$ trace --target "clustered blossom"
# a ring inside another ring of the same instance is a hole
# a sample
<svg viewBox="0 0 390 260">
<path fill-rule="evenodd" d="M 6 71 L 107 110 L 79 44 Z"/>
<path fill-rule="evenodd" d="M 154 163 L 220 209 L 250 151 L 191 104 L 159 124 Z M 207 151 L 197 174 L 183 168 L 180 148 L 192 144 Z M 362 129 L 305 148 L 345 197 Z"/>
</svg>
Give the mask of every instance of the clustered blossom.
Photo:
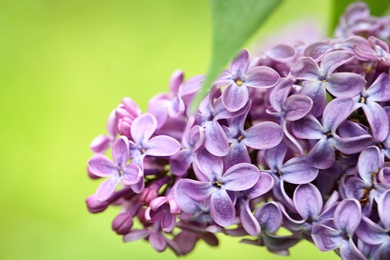
<svg viewBox="0 0 390 260">
<path fill-rule="evenodd" d="M 336 31 L 335 38 L 306 45 L 300 43 L 295 45 L 281 44 L 264 52 L 261 57 L 251 57 L 247 49 L 239 52 L 227 69 L 215 81 L 211 89 L 194 114 L 189 109 L 204 80 L 203 75 L 184 80 L 184 73 L 179 70 L 173 73 L 169 85 L 169 93 L 160 94 L 150 100 L 148 111 L 142 111 L 132 99 L 127 98 L 110 114 L 107 125 L 108 135 L 98 135 L 90 145 L 94 154 L 88 163 L 88 174 L 93 179 L 103 179 L 94 194 L 87 198 L 88 210 L 92 213 L 102 212 L 111 205 L 123 208 L 113 222 L 111 228 L 127 242 L 145 238 L 158 253 L 170 247 L 178 256 L 191 253 L 199 239 L 212 246 L 218 245 L 217 233 L 243 237 L 243 243 L 266 247 L 271 252 L 282 255 L 289 255 L 289 248 L 304 239 L 313 243 L 322 251 L 334 250 L 343 259 L 369 259 L 382 260 L 390 258 L 390 56 L 389 52 L 390 32 L 390 17 L 377 18 L 370 16 L 367 6 L 357 2 L 347 8 Z M 290 231 L 288 235 L 280 235 L 280 228 Z M 112 160 L 104 155 L 111 148 Z"/>
</svg>

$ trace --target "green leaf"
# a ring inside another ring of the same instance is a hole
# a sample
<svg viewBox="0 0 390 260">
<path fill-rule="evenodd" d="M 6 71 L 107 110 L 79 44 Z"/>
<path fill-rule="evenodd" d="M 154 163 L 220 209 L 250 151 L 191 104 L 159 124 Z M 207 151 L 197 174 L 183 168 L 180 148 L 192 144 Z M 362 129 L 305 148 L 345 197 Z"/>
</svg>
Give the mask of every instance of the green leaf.
<svg viewBox="0 0 390 260">
<path fill-rule="evenodd" d="M 358 2 L 355 0 L 333 0 L 332 3 L 332 12 L 330 22 L 330 28 L 329 35 L 333 35 L 333 33 L 335 29 L 339 22 L 341 16 L 344 12 L 348 5 L 354 2 Z M 364 1 L 368 6 L 370 10 L 371 15 L 378 16 L 380 16 L 384 14 L 388 9 L 390 5 L 390 1 L 384 0 L 368 0 Z"/>
<path fill-rule="evenodd" d="M 212 83 L 226 65 L 234 56 L 243 45 L 253 34 L 272 12 L 283 0 L 210 0 L 212 20 L 213 35 L 212 52 L 212 58 L 208 72 L 204 83 L 200 92 L 193 103 L 192 110 L 194 112 L 202 99 L 210 89 Z"/>
</svg>

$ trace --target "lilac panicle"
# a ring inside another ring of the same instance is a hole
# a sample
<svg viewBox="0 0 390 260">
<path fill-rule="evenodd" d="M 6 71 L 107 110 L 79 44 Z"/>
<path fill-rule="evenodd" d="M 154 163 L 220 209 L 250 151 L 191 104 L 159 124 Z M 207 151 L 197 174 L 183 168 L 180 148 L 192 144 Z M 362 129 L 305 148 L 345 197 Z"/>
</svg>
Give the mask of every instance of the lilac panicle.
<svg viewBox="0 0 390 260">
<path fill-rule="evenodd" d="M 241 242 L 257 246 L 264 246 L 272 253 L 286 256 L 290 254 L 289 249 L 303 239 L 315 244 L 320 251 L 334 250 L 342 259 L 368 259 L 381 260 L 390 258 L 390 152 L 390 17 L 372 17 L 365 3 L 353 3 L 346 10 L 335 33 L 336 37 L 307 45 L 304 41 L 275 44 L 256 57 L 245 50 L 240 51 L 228 67 L 213 83 L 209 92 L 194 111 L 189 110 L 205 79 L 202 74 L 186 80 L 182 70 L 175 71 L 170 78 L 167 93 L 158 94 L 150 100 L 145 114 L 132 99 L 127 97 L 111 112 L 107 124 L 107 134 L 97 136 L 90 145 L 93 155 L 88 162 L 87 172 L 91 178 L 101 181 L 95 193 L 86 198 L 87 209 L 92 213 L 101 213 L 111 206 L 121 208 L 112 222 L 112 229 L 127 242 L 144 239 L 159 253 L 169 248 L 178 256 L 190 254 L 201 239 L 211 246 L 218 245 L 217 232 L 230 236 L 246 236 Z M 290 235 L 280 235 L 279 228 L 289 231 Z M 105 154 L 111 149 L 111 157 Z"/>
</svg>

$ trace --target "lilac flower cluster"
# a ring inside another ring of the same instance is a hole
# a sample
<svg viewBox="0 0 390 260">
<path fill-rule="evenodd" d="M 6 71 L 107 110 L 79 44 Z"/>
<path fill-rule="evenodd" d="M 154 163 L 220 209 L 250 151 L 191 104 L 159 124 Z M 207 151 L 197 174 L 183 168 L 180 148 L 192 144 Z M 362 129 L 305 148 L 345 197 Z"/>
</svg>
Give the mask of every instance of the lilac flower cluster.
<svg viewBox="0 0 390 260">
<path fill-rule="evenodd" d="M 111 113 L 107 125 L 108 135 L 100 135 L 90 144 L 94 154 L 88 163 L 88 175 L 94 179 L 103 178 L 95 193 L 86 199 L 89 212 L 96 213 L 104 211 L 110 205 L 121 206 L 122 210 L 112 223 L 112 229 L 127 242 L 145 238 L 157 252 L 163 251 L 168 247 L 178 255 L 185 255 L 192 251 L 199 240 L 203 240 L 211 246 L 219 245 L 215 233 L 245 237 L 242 242 L 266 247 L 270 252 L 288 256 L 290 248 L 303 239 L 313 242 L 321 251 L 335 250 L 343 259 L 390 259 L 390 118 L 390 56 L 389 52 L 390 30 L 390 17 L 378 18 L 370 16 L 366 4 L 356 3 L 347 9 L 336 32 L 336 38 L 307 45 L 301 43 L 296 45 L 279 44 L 259 57 L 250 57 L 249 52 L 243 49 L 214 83 L 213 87 L 201 103 L 195 114 L 190 113 L 189 109 L 204 80 L 202 75 L 184 81 L 183 71 L 174 72 L 169 83 L 169 93 L 158 95 L 150 100 L 148 111 L 144 113 L 133 100 L 127 98 Z M 112 159 L 103 155 L 111 147 Z M 280 228 L 289 231 L 289 235 L 280 235 Z"/>
</svg>

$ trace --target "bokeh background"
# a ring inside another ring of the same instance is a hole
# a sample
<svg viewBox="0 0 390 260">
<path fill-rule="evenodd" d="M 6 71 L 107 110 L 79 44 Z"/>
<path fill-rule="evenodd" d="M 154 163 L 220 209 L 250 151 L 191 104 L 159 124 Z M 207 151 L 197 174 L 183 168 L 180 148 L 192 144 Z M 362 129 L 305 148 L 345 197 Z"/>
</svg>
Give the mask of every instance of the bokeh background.
<svg viewBox="0 0 390 260">
<path fill-rule="evenodd" d="M 120 208 L 112 208 L 101 214 L 93 215 L 87 212 L 84 199 L 95 191 L 100 181 L 91 181 L 86 174 L 87 160 L 93 155 L 88 146 L 94 137 L 106 131 L 105 126 L 108 115 L 124 96 L 131 96 L 145 112 L 147 108 L 147 100 L 157 93 L 167 90 L 169 77 L 174 70 L 180 68 L 184 70 L 187 77 L 205 73 L 210 59 L 211 39 L 210 14 L 207 0 L 185 1 L 180 0 L 142 1 L 114 0 L 110 1 L 96 0 L 0 0 L 0 131 L 1 135 L 0 160 L 0 259 L 176 259 L 172 252 L 157 253 L 144 241 L 125 243 L 111 229 L 111 222 Z M 316 36 L 325 31 L 330 8 L 330 1 L 286 0 L 246 46 L 254 52 L 273 41 L 285 41 L 300 33 L 310 32 L 305 36 Z M 239 239 L 220 236 L 220 247 L 210 248 L 201 242 L 191 254 L 182 259 L 284 259 L 267 253 L 266 249 L 238 243 Z M 323 253 L 307 242 L 301 242 L 291 250 L 291 259 L 338 259 L 333 252 Z M 306 31 L 303 27 L 318 26 L 318 30 Z"/>
</svg>

